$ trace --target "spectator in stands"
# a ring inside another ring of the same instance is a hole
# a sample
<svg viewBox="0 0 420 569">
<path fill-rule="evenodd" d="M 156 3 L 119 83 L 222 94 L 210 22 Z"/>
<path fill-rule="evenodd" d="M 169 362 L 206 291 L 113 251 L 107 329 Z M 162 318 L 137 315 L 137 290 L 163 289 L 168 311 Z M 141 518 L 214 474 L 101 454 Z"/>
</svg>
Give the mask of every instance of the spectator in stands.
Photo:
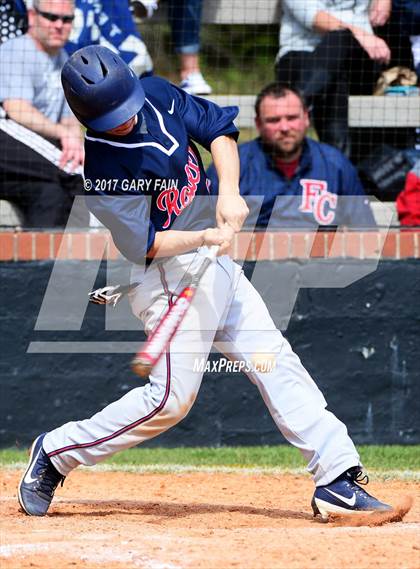
<svg viewBox="0 0 420 569">
<path fill-rule="evenodd" d="M 190 94 L 195 95 L 207 95 L 211 94 L 212 90 L 210 86 L 203 77 L 200 67 L 199 57 L 200 45 L 200 36 L 202 5 L 202 0 L 167 0 L 168 12 L 168 18 L 171 29 L 173 46 L 176 53 L 178 54 L 180 63 L 180 87 Z M 131 0 L 136 14 L 140 17 L 150 17 L 157 8 L 159 2 L 152 0 Z"/>
<path fill-rule="evenodd" d="M 401 225 L 410 226 L 420 226 L 420 158 L 415 164 L 411 171 L 407 175 L 404 190 L 398 194 L 396 202 L 398 214 Z"/>
<path fill-rule="evenodd" d="M 194 95 L 206 95 L 211 94 L 212 90 L 204 78 L 201 72 L 199 62 L 200 38 L 201 19 L 202 9 L 202 0 L 169 0 L 168 7 L 168 15 L 172 33 L 172 39 L 175 51 L 178 54 L 180 62 L 180 74 L 181 78 L 180 87 L 188 93 Z"/>
<path fill-rule="evenodd" d="M 392 22 L 395 22 L 397 27 L 396 33 L 399 38 L 404 38 L 404 36 L 408 36 L 410 40 L 413 63 L 415 69 L 420 83 L 420 4 L 419 0 L 393 0 L 392 9 Z M 410 65 L 410 62 L 401 62 L 406 65 Z"/>
<path fill-rule="evenodd" d="M 418 79 L 418 83 L 420 84 L 420 32 L 418 35 L 414 35 L 410 36 L 410 38 L 412 49 L 413 59 L 414 65 Z"/>
<path fill-rule="evenodd" d="M 76 0 L 75 22 L 65 49 L 70 55 L 80 48 L 93 44 L 99 44 L 115 50 L 132 69 L 140 76 L 151 75 L 153 68 L 152 60 L 134 21 L 129 0 Z"/>
<path fill-rule="evenodd" d="M 29 227 L 49 227 L 65 225 L 72 206 L 74 195 L 83 193 L 83 181 L 80 174 L 84 156 L 81 131 L 65 100 L 60 81 L 60 73 L 67 56 L 63 48 L 69 36 L 74 16 L 74 6 L 72 0 L 36 0 L 29 12 L 29 30 L 27 34 L 9 40 L 0 46 L 0 97 L 2 116 L 0 120 L 0 177 L 1 183 L 0 198 L 8 199 L 20 207 L 25 215 L 25 225 Z M 84 226 L 88 224 L 87 210 L 82 208 L 74 216 L 75 223 Z"/>
<path fill-rule="evenodd" d="M 352 0 L 306 0 L 302 1 L 284 0 L 280 34 L 280 49 L 277 60 L 276 69 L 278 80 L 297 87 L 304 93 L 312 110 L 314 125 L 321 140 L 334 146 L 350 156 L 350 146 L 347 121 L 348 101 L 348 94 L 368 95 L 372 94 L 376 80 L 383 66 L 390 61 L 391 54 L 388 45 L 373 32 L 372 25 L 383 26 L 389 18 L 392 0 L 360 0 L 356 3 Z"/>
<path fill-rule="evenodd" d="M 410 36 L 414 36 L 420 34 L 420 4 L 419 0 L 392 0 L 392 7 L 390 16 L 385 25 L 379 24 L 379 27 L 375 28 L 378 25 L 375 20 L 371 21 L 376 33 L 387 43 L 391 51 L 390 67 L 397 66 L 401 66 L 413 68 L 413 55 L 411 51 Z"/>
<path fill-rule="evenodd" d="M 244 196 L 251 211 L 246 223 L 266 228 L 270 221 L 270 227 L 297 228 L 315 228 L 319 226 L 331 226 L 344 225 L 355 228 L 371 227 L 375 225 L 370 206 L 354 168 L 347 158 L 337 149 L 306 137 L 309 122 L 308 111 L 302 95 L 295 89 L 279 83 L 272 83 L 265 87 L 257 97 L 255 107 L 256 117 L 255 122 L 260 137 L 239 145 L 240 165 L 240 193 Z M 211 180 L 211 191 L 218 186 L 216 171 L 213 165 L 208 169 L 208 175 Z"/>
</svg>

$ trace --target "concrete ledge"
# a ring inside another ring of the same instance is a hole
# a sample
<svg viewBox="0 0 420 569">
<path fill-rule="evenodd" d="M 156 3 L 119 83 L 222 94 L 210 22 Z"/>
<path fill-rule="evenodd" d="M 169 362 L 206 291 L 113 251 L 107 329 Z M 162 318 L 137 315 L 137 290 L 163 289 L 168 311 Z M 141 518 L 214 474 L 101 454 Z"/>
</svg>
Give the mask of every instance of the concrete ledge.
<svg viewBox="0 0 420 569">
<path fill-rule="evenodd" d="M 420 127 L 420 97 L 416 96 L 350 96 L 348 118 L 350 127 L 394 127 L 398 128 L 405 127 Z M 239 128 L 254 128 L 254 108 L 256 96 L 252 95 L 214 95 L 205 97 L 221 106 L 239 105 L 239 114 L 235 122 Z"/>
<path fill-rule="evenodd" d="M 248 0 L 206 0 L 203 4 L 202 22 L 205 24 L 233 24 L 237 25 L 250 24 L 258 25 L 277 24 L 280 22 L 281 9 L 281 4 L 280 0 Z M 151 20 L 147 20 L 147 23 L 167 22 L 167 11 L 166 7 L 163 3 L 156 12 Z"/>
<path fill-rule="evenodd" d="M 0 226 L 21 226 L 23 222 L 23 216 L 19 209 L 11 203 L 5 200 L 0 200 Z"/>
<path fill-rule="evenodd" d="M 372 200 L 370 204 L 372 211 L 376 224 L 380 227 L 387 227 L 390 225 L 395 227 L 400 225 L 397 211 L 396 202 L 383 202 Z"/>
<path fill-rule="evenodd" d="M 387 231 L 358 232 L 354 231 L 320 232 L 288 232 L 284 231 L 265 233 L 243 232 L 235 236 L 231 252 L 233 258 L 239 260 L 255 261 L 287 259 L 334 258 L 378 259 L 395 259 L 420 258 L 420 228 L 418 229 L 394 229 Z M 120 256 L 108 231 L 102 230 L 68 233 L 54 232 L 32 232 L 6 231 L 0 232 L 0 261 L 76 260 L 92 260 L 105 258 L 109 260 L 117 260 Z"/>
<path fill-rule="evenodd" d="M 395 202 L 382 202 L 372 201 L 371 204 L 372 209 L 375 220 L 378 226 L 389 226 L 389 215 L 392 214 L 391 221 L 391 225 L 395 226 L 399 224 L 398 215 Z M 23 217 L 19 209 L 5 200 L 0 200 L 0 227 L 6 228 L 11 227 L 20 229 L 23 223 Z M 101 227 L 101 223 L 97 226 L 91 223 L 91 228 L 96 227 Z M 386 209 L 382 206 L 386 205 Z"/>
<path fill-rule="evenodd" d="M 349 99 L 349 126 L 354 127 L 384 127 L 382 128 L 395 127 L 399 128 L 406 127 L 420 127 L 420 96 L 351 96 Z"/>
</svg>

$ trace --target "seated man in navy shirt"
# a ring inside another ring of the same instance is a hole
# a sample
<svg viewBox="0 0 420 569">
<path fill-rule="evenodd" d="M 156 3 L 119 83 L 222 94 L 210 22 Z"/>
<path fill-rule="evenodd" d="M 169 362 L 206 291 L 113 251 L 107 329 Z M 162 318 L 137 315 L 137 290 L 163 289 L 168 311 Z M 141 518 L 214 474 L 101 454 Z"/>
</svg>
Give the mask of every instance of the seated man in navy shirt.
<svg viewBox="0 0 420 569">
<path fill-rule="evenodd" d="M 365 194 L 355 169 L 348 159 L 337 149 L 306 137 L 309 121 L 308 111 L 303 97 L 297 90 L 278 83 L 272 83 L 263 89 L 257 97 L 255 107 L 256 117 L 255 122 L 260 137 L 239 146 L 240 162 L 240 192 L 246 199 L 251 212 L 246 222 L 248 226 L 255 224 L 259 227 L 282 228 L 315 229 L 319 226 L 346 226 L 354 229 L 373 228 L 375 223 L 368 199 Z M 212 164 L 207 173 L 212 183 L 212 192 L 217 192 L 218 182 L 215 169 Z"/>
</svg>

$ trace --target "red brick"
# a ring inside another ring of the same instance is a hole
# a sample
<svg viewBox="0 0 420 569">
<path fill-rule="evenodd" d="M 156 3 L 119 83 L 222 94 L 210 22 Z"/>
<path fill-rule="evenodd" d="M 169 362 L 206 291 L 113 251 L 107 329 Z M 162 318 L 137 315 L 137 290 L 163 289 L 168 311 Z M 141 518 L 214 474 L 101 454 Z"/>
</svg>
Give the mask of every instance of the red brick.
<svg viewBox="0 0 420 569">
<path fill-rule="evenodd" d="M 238 260 L 251 260 L 255 258 L 255 242 L 253 233 L 240 233 L 235 236 L 234 249 L 233 253 L 235 258 Z"/>
<path fill-rule="evenodd" d="M 382 257 L 391 258 L 397 258 L 397 232 L 393 231 L 388 233 L 385 240 L 382 251 Z"/>
<path fill-rule="evenodd" d="M 310 257 L 325 257 L 326 234 L 325 232 L 317 232 L 315 235 L 310 237 L 310 240 L 312 240 L 312 244 L 310 252 Z"/>
<path fill-rule="evenodd" d="M 61 246 L 61 244 L 63 237 L 63 233 L 53 233 L 51 234 L 52 244 L 52 249 L 53 259 L 56 259 L 58 255 L 59 250 Z"/>
<path fill-rule="evenodd" d="M 255 233 L 255 256 L 256 260 L 269 260 L 271 256 L 270 253 L 270 235 L 264 232 L 265 233 Z"/>
<path fill-rule="evenodd" d="M 326 243 L 326 257 L 331 258 L 340 257 L 344 256 L 345 235 L 343 231 L 337 231 L 333 232 L 329 232 L 325 233 Z"/>
<path fill-rule="evenodd" d="M 23 232 L 21 233 L 17 233 L 17 260 L 33 260 L 34 258 L 33 250 L 34 232 Z"/>
<path fill-rule="evenodd" d="M 275 233 L 271 232 L 267 233 L 266 232 L 266 237 L 268 244 L 268 260 L 273 260 L 276 258 L 275 255 Z"/>
<path fill-rule="evenodd" d="M 13 260 L 14 256 L 14 233 L 8 232 L 0 232 L 0 261 L 6 261 Z"/>
<path fill-rule="evenodd" d="M 74 233 L 70 235 L 71 239 L 70 259 L 85 260 L 87 259 L 87 249 L 86 245 L 87 239 L 87 233 Z"/>
<path fill-rule="evenodd" d="M 232 241 L 228 254 L 234 259 L 240 261 L 244 261 L 248 253 L 252 236 L 252 234 L 246 233 L 240 233 L 234 235 Z"/>
<path fill-rule="evenodd" d="M 307 245 L 308 234 L 304 233 L 291 233 L 291 258 L 308 258 Z"/>
<path fill-rule="evenodd" d="M 244 242 L 243 248 L 245 249 L 247 243 L 248 248 L 246 256 L 246 260 L 249 261 L 255 261 L 256 259 L 257 254 L 256 241 L 256 234 L 254 233 L 246 233 L 248 234 L 243 234 L 242 238 Z"/>
<path fill-rule="evenodd" d="M 291 235 L 289 232 L 279 232 L 274 234 L 274 259 L 285 259 L 290 257 Z"/>
<path fill-rule="evenodd" d="M 50 244 L 52 237 L 50 232 L 38 232 L 34 234 L 35 240 L 35 259 L 40 260 L 50 259 L 51 255 L 50 250 Z"/>
<path fill-rule="evenodd" d="M 400 234 L 399 253 L 399 258 L 413 258 L 416 256 L 415 249 L 415 231 L 401 231 Z"/>
<path fill-rule="evenodd" d="M 362 242 L 362 249 L 364 258 L 370 258 L 379 259 L 381 250 L 380 243 L 380 234 L 375 231 L 370 232 L 366 232 L 361 234 Z"/>
<path fill-rule="evenodd" d="M 415 254 L 416 258 L 419 258 L 420 256 L 420 230 L 415 230 L 414 235 L 414 240 Z"/>
<path fill-rule="evenodd" d="M 107 259 L 112 260 L 116 260 L 120 257 L 120 253 L 115 244 L 111 236 L 109 236 L 107 254 Z"/>
<path fill-rule="evenodd" d="M 232 259 L 240 261 L 247 260 L 255 260 L 256 254 L 256 242 L 254 238 L 254 234 L 251 232 L 242 232 L 234 235 L 231 245 L 227 253 Z"/>
<path fill-rule="evenodd" d="M 240 260 L 259 260 L 282 259 L 292 257 L 307 258 L 309 248 L 311 257 L 323 257 L 326 251 L 328 257 L 342 256 L 376 258 L 383 244 L 382 257 L 395 259 L 419 257 L 420 247 L 420 230 L 394 230 L 386 234 L 382 231 L 361 233 L 347 232 L 291 233 L 287 232 L 257 233 L 248 232 L 235 235 L 231 255 Z M 98 259 L 107 256 L 110 260 L 117 259 L 120 255 L 113 242 L 109 232 L 102 230 L 97 232 L 68 234 L 43 232 L 4 232 L 0 233 L 0 261 L 44 259 L 54 258 L 69 259 Z M 61 244 L 63 242 L 63 249 L 58 256 Z"/>
<path fill-rule="evenodd" d="M 345 255 L 346 257 L 361 258 L 362 254 L 362 250 L 361 243 L 362 245 L 361 236 L 362 234 L 359 232 L 346 232 L 344 235 L 344 243 Z"/>
<path fill-rule="evenodd" d="M 63 234 L 54 234 L 53 248 L 55 253 L 54 258 L 61 260 L 71 259 L 71 250 L 72 234 L 65 233 Z"/>
<path fill-rule="evenodd" d="M 104 257 L 110 235 L 107 231 L 99 231 L 101 232 L 89 233 L 88 236 L 88 252 L 89 250 L 88 258 L 93 260 L 94 259 L 101 259 Z"/>
</svg>

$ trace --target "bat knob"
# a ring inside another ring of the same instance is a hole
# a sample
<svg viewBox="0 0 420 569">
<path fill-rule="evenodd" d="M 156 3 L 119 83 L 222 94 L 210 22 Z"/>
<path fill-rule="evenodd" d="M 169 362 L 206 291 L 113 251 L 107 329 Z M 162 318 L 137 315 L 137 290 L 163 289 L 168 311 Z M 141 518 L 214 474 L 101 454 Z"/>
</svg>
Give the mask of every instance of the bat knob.
<svg viewBox="0 0 420 569">
<path fill-rule="evenodd" d="M 152 364 L 148 360 L 141 358 L 137 358 L 132 359 L 131 367 L 133 372 L 139 376 L 143 378 L 147 378 L 150 374 L 152 370 Z"/>
</svg>

